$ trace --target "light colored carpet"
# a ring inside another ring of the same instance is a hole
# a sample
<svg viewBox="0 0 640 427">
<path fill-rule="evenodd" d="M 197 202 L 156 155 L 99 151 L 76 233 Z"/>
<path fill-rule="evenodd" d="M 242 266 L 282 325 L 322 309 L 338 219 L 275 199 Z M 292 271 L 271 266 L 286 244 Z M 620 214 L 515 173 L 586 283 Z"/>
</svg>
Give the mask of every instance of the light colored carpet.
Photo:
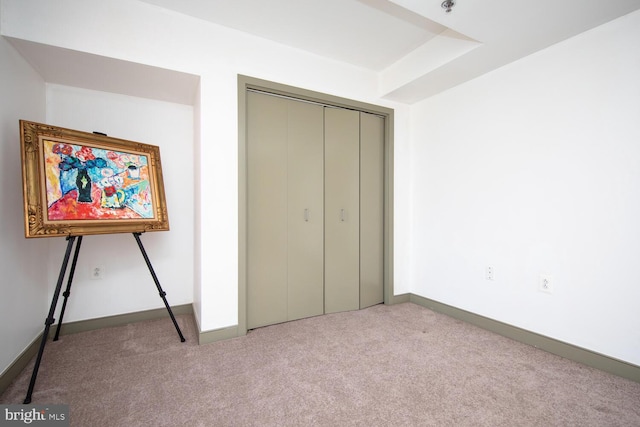
<svg viewBox="0 0 640 427">
<path fill-rule="evenodd" d="M 381 305 L 358 311 L 328 315 L 257 329 L 243 337 L 198 347 L 195 326 L 190 316 L 177 316 L 187 342 L 181 344 L 169 318 L 66 336 L 47 344 L 33 398 L 33 403 L 69 403 L 71 426 L 475 426 L 640 426 L 640 384 L 578 364 L 409 303 L 390 306 Z M 22 403 L 33 366 L 28 366 L 0 398 L 0 403 Z"/>
</svg>

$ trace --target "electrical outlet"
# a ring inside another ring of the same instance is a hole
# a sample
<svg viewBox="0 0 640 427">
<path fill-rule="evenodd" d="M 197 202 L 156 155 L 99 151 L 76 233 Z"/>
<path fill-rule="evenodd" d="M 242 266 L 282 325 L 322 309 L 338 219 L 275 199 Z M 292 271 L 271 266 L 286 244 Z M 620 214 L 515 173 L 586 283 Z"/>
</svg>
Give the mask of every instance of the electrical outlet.
<svg viewBox="0 0 640 427">
<path fill-rule="evenodd" d="M 551 294 L 553 293 L 553 281 L 551 276 L 546 274 L 540 274 L 539 281 L 539 291 Z"/>
<path fill-rule="evenodd" d="M 105 274 L 105 270 L 104 266 L 92 266 L 90 269 L 90 279 L 95 280 L 101 280 L 104 278 Z"/>
<path fill-rule="evenodd" d="M 495 270 L 494 272 L 494 267 L 490 266 L 486 266 L 485 271 L 485 279 L 488 280 L 494 280 L 494 276 Z"/>
</svg>

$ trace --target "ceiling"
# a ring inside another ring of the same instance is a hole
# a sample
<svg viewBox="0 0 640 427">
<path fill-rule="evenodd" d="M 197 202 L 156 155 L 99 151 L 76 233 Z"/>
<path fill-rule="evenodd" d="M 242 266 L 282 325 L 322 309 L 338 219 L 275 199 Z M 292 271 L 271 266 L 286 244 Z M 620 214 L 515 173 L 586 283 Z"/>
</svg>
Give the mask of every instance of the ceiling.
<svg viewBox="0 0 640 427">
<path fill-rule="evenodd" d="M 392 101 L 412 104 L 479 76 L 544 48 L 631 12 L 640 9 L 640 0 L 457 0 L 452 12 L 447 15 L 441 6 L 442 0 L 131 0 L 139 1 L 170 12 L 183 14 L 250 34 L 314 54 L 370 70 L 378 75 L 378 97 Z M 31 42 L 3 34 L 48 82 L 190 104 L 194 102 L 199 80 L 198 76 Z M 126 82 L 116 76 L 128 75 Z"/>
<path fill-rule="evenodd" d="M 162 7 L 320 55 L 373 70 L 380 71 L 445 30 L 444 26 L 425 17 L 386 0 L 171 0 L 141 0 Z"/>
<path fill-rule="evenodd" d="M 442 0 L 140 0 L 148 3 L 251 34 L 312 53 L 378 72 L 380 76 L 380 96 L 391 100 L 412 103 L 473 78 L 539 50 L 640 8 L 640 0 L 459 0 L 448 15 L 441 6 Z"/>
<path fill-rule="evenodd" d="M 46 82 L 56 84 L 114 93 L 188 105 L 193 105 L 197 96 L 200 78 L 196 75 L 88 53 L 5 36 Z"/>
</svg>

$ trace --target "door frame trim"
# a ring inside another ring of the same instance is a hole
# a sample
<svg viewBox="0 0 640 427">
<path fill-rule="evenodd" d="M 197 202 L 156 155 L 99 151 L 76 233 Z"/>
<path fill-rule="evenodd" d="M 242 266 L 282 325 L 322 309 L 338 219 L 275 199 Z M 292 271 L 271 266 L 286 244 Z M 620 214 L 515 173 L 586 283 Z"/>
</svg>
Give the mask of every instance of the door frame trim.
<svg viewBox="0 0 640 427">
<path fill-rule="evenodd" d="M 381 116 L 385 118 L 384 141 L 384 282 L 384 304 L 394 304 L 393 265 L 393 162 L 394 109 L 322 93 L 238 74 L 238 230 L 238 336 L 245 335 L 247 331 L 247 181 L 247 140 L 246 136 L 247 116 L 247 91 L 253 90 L 275 95 L 342 108 L 351 109 Z"/>
</svg>

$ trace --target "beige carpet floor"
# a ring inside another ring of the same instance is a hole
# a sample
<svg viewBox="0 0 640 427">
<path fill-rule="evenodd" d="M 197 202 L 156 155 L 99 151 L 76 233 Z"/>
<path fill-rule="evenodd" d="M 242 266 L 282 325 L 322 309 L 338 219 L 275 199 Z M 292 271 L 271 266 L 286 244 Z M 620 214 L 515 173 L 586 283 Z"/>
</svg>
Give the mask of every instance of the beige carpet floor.
<svg viewBox="0 0 640 427">
<path fill-rule="evenodd" d="M 390 306 L 381 305 L 359 311 L 328 315 L 257 329 L 242 337 L 202 346 L 197 345 L 196 329 L 191 316 L 177 316 L 187 342 L 181 344 L 169 318 L 66 336 L 47 345 L 33 397 L 33 403 L 69 403 L 71 426 L 491 426 L 640 426 L 640 384 L 559 357 L 409 303 Z M 0 403 L 22 403 L 33 366 L 28 366 L 0 397 Z"/>
</svg>

